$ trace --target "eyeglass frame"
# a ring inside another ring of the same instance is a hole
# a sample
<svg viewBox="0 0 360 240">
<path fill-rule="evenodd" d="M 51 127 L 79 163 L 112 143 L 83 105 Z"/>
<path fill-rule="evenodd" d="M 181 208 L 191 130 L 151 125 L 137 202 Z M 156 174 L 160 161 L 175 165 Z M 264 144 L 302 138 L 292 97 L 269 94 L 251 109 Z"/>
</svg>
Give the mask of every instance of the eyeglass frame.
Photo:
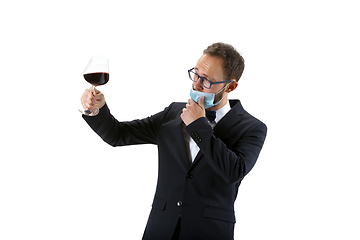
<svg viewBox="0 0 360 240">
<path fill-rule="evenodd" d="M 219 84 L 228 82 L 232 82 L 234 80 L 229 80 L 218 82 L 213 82 L 209 80 L 206 78 L 199 76 L 196 72 L 192 71 L 196 68 L 193 68 L 189 70 L 188 71 L 189 78 L 193 81 L 191 82 L 195 82 L 199 81 L 197 79 L 196 81 L 192 79 L 190 74 L 191 72 L 195 74 L 198 78 L 199 79 L 201 84 L 204 88 L 209 89 L 211 88 L 213 84 Z M 203 84 L 204 80 L 208 81 L 210 83 L 210 87 L 207 87 Z"/>
</svg>

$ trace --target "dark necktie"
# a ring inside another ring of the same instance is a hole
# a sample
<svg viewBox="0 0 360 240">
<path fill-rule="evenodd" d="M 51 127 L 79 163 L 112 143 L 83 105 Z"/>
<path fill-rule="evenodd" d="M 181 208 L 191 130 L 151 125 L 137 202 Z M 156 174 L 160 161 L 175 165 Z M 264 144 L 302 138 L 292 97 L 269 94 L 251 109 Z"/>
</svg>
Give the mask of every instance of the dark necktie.
<svg viewBox="0 0 360 240">
<path fill-rule="evenodd" d="M 214 111 L 206 111 L 206 116 L 210 123 L 214 122 L 214 121 L 216 117 L 216 112 Z"/>
</svg>

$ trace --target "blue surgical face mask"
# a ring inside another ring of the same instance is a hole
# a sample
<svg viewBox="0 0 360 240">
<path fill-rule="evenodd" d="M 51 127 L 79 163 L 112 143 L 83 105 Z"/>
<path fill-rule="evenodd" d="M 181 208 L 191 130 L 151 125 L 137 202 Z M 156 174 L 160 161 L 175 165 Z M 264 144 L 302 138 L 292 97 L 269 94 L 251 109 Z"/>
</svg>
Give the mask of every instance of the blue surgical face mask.
<svg viewBox="0 0 360 240">
<path fill-rule="evenodd" d="M 225 87 L 216 93 L 209 93 L 201 92 L 194 90 L 193 91 L 193 87 L 191 87 L 190 94 L 191 99 L 193 99 L 196 103 L 200 103 L 199 102 L 200 97 L 204 96 L 204 107 L 205 109 L 210 108 L 219 104 L 224 97 L 225 97 L 227 93 L 225 94 L 224 95 L 218 102 L 214 103 L 215 95 L 222 91 L 227 85 Z"/>
</svg>

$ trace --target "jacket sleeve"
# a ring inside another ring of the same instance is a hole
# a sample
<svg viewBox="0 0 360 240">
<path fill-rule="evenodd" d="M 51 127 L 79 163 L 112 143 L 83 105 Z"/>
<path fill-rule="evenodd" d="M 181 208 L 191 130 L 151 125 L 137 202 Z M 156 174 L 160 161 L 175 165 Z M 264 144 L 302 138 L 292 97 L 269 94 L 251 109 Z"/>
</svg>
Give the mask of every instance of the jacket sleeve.
<svg viewBox="0 0 360 240">
<path fill-rule="evenodd" d="M 255 164 L 264 143 L 267 131 L 267 128 L 265 124 L 259 121 L 246 129 L 243 134 L 235 139 L 232 139 L 231 147 L 230 148 L 219 138 L 214 135 L 211 127 L 207 122 L 206 118 L 203 117 L 198 119 L 186 127 L 186 130 L 196 143 L 204 154 L 205 159 L 215 172 L 223 178 L 226 183 L 233 184 L 239 182 L 248 174 Z M 233 131 L 236 131 L 235 126 Z"/>
<path fill-rule="evenodd" d="M 89 117 L 91 116 L 82 115 L 84 119 L 93 130 L 107 143 L 112 146 L 119 146 L 141 144 L 157 144 L 157 134 L 162 121 L 167 112 L 171 105 L 161 112 L 146 118 L 139 120 L 135 120 L 127 122 L 121 122 L 117 121 L 111 113 L 106 103 L 102 109 L 101 107 L 99 114 L 96 116 Z"/>
</svg>

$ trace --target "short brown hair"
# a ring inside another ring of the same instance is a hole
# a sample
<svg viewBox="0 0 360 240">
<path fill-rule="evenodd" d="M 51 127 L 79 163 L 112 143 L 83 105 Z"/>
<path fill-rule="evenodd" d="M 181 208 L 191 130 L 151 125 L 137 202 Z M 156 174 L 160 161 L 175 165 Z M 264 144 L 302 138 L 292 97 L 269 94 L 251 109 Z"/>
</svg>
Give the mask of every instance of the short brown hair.
<svg viewBox="0 0 360 240">
<path fill-rule="evenodd" d="M 220 43 L 215 43 L 207 47 L 208 48 L 203 51 L 203 53 L 208 55 L 213 56 L 221 57 L 223 60 L 223 67 L 225 80 L 229 80 L 234 79 L 239 82 L 240 77 L 241 77 L 244 70 L 244 59 L 240 54 L 234 47 L 229 44 L 222 43 L 218 42 Z"/>
</svg>

